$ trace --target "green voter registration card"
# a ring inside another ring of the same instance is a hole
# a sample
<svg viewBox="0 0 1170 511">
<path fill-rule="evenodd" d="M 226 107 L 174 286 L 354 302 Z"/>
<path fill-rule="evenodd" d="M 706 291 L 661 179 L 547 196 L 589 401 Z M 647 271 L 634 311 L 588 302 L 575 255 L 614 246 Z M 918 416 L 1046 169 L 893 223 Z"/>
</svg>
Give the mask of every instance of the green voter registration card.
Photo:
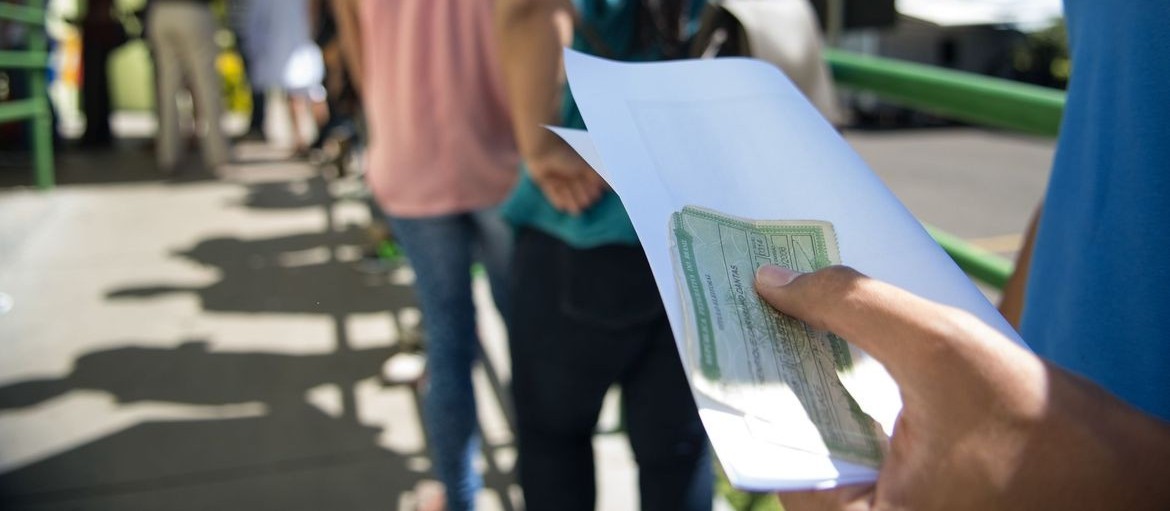
<svg viewBox="0 0 1170 511">
<path fill-rule="evenodd" d="M 754 274 L 761 265 L 772 264 L 807 273 L 841 262 L 833 225 L 822 221 L 749 221 L 706 209 L 689 206 L 671 216 L 675 269 L 686 323 L 684 344 L 693 369 L 692 384 L 706 395 L 749 416 L 776 425 L 791 424 L 792 434 L 782 442 L 813 451 L 826 451 L 833 456 L 876 467 L 881 462 L 883 439 L 875 422 L 863 412 L 841 382 L 837 371 L 849 371 L 854 360 L 848 343 L 828 332 L 820 331 L 779 312 L 761 300 L 754 289 Z"/>
</svg>

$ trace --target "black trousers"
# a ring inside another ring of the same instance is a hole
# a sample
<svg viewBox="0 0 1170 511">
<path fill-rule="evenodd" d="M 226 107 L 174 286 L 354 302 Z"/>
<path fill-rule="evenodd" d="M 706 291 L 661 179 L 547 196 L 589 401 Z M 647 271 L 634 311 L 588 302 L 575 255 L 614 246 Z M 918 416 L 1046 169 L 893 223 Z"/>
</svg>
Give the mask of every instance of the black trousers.
<svg viewBox="0 0 1170 511">
<path fill-rule="evenodd" d="M 514 398 L 518 421 L 519 477 L 528 510 L 594 510 L 595 487 L 592 439 L 605 393 L 612 384 L 621 385 L 627 432 L 638 466 L 642 510 L 709 510 L 712 502 L 712 473 L 706 440 L 648 264 L 640 247 L 610 246 L 578 251 L 539 231 L 523 228 L 518 232 L 513 263 L 513 319 L 510 331 Z"/>
<path fill-rule="evenodd" d="M 111 145 L 113 140 L 110 119 L 112 108 L 111 94 L 107 69 L 108 58 L 113 48 L 98 42 L 83 44 L 82 54 L 84 78 L 82 97 L 82 105 L 86 120 L 85 130 L 82 139 L 83 143 L 90 146 L 104 146 Z"/>
</svg>

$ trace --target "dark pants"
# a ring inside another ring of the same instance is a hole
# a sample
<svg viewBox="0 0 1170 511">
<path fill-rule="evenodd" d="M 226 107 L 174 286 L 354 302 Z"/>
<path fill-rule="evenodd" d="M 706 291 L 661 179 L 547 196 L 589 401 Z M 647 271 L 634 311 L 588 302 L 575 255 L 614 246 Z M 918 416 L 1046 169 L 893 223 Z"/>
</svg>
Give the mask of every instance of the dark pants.
<svg viewBox="0 0 1170 511">
<path fill-rule="evenodd" d="M 84 44 L 82 50 L 83 82 L 82 101 L 86 122 L 82 143 L 91 146 L 110 146 L 113 140 L 110 119 L 112 109 L 107 69 L 108 58 L 113 48 L 96 42 Z"/>
<path fill-rule="evenodd" d="M 514 398 L 518 421 L 519 477 L 528 510 L 594 510 L 595 488 L 592 438 L 604 396 L 610 385 L 621 385 L 627 432 L 638 466 L 642 510 L 709 510 L 712 502 L 712 475 L 705 434 L 679 360 L 673 337 L 644 254 L 639 247 L 609 246 L 577 251 L 540 231 L 521 229 L 517 236 L 513 269 L 513 323 L 510 331 Z"/>
<path fill-rule="evenodd" d="M 251 90 L 251 98 L 252 108 L 249 120 L 249 133 L 256 134 L 262 134 L 264 129 L 266 110 L 267 91 L 253 87 Z M 237 37 L 237 48 L 243 49 L 247 47 L 246 35 L 243 30 L 236 30 L 235 33 Z M 246 51 L 239 51 L 245 69 L 248 73 L 252 73 L 252 67 L 255 63 L 251 62 Z M 237 5 L 242 2 L 236 2 Z"/>
</svg>

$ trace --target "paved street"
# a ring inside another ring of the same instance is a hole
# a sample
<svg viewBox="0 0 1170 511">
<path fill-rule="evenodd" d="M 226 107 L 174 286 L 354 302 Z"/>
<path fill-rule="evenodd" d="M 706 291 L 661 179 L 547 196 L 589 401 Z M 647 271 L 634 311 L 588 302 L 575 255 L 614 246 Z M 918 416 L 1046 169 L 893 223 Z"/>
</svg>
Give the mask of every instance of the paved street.
<svg viewBox="0 0 1170 511">
<path fill-rule="evenodd" d="M 380 367 L 418 323 L 408 266 L 377 275 L 355 271 L 368 212 L 347 183 L 323 179 L 310 165 L 282 161 L 280 151 L 255 145 L 242 148 L 243 162 L 218 179 L 192 171 L 164 180 L 153 172 L 148 150 L 133 147 L 107 153 L 65 153 L 59 157 L 63 186 L 47 194 L 15 185 L 28 182 L 29 173 L 0 166 L 0 489 L 3 509 L 413 509 L 416 488 L 429 469 L 414 386 L 382 382 Z M 1013 253 L 1027 219 L 1043 191 L 1051 158 L 1052 142 L 966 129 L 848 132 L 847 138 L 916 216 L 1004 255 Z M 490 363 L 477 374 L 488 488 L 480 498 L 485 510 L 515 507 L 512 438 L 499 403 L 499 381 L 507 379 L 506 351 L 498 317 L 480 317 Z M 621 436 L 598 436 L 602 493 L 599 509 L 634 509 L 636 475 Z M 477 300 L 487 300 L 486 286 L 477 283 Z"/>
<path fill-rule="evenodd" d="M 1015 136 L 967 128 L 888 131 L 852 131 L 846 137 L 861 156 L 918 218 L 1002 255 L 1015 255 L 1019 238 L 1044 192 L 1050 169 L 1054 144 L 1051 140 Z"/>
</svg>

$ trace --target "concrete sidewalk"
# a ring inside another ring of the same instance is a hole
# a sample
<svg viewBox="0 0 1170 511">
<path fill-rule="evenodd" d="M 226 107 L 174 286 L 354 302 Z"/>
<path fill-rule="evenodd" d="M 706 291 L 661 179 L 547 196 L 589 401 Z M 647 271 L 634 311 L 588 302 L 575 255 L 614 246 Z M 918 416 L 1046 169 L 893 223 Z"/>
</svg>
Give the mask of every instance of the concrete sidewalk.
<svg viewBox="0 0 1170 511">
<path fill-rule="evenodd" d="M 375 276 L 355 270 L 368 211 L 361 202 L 340 200 L 346 183 L 326 181 L 309 165 L 283 161 L 278 150 L 244 146 L 244 161 L 220 178 L 193 173 L 164 180 L 153 174 L 147 152 L 136 149 L 63 157 L 66 177 L 95 184 L 63 186 L 51 192 L 0 190 L 0 450 L 0 507 L 7 509 L 254 509 L 317 510 L 414 509 L 416 485 L 427 479 L 430 463 L 418 417 L 418 394 L 412 385 L 387 385 L 380 379 L 381 366 L 420 319 L 410 287 L 413 277 L 406 265 Z M 520 495 L 512 474 L 515 455 L 511 433 L 501 410 L 499 380 L 508 380 L 506 346 L 500 319 L 489 313 L 480 319 L 492 371 L 478 370 L 477 389 L 486 441 L 482 463 L 488 486 L 480 496 L 481 509 L 517 509 Z M 600 509 L 636 509 L 636 473 L 623 437 L 599 436 Z M 477 301 L 487 300 L 486 283 L 477 282 Z"/>
</svg>

